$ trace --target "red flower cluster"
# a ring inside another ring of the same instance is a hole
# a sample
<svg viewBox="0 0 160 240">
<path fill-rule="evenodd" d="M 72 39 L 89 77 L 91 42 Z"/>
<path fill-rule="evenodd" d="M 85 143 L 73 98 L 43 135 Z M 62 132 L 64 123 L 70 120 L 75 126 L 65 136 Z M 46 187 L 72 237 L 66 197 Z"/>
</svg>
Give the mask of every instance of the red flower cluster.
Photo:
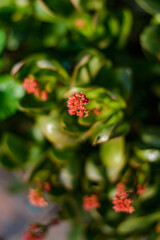
<svg viewBox="0 0 160 240">
<path fill-rule="evenodd" d="M 37 187 L 41 188 L 40 189 L 45 191 L 48 192 L 51 190 L 51 186 L 49 182 L 43 182 L 45 183 L 38 181 L 36 183 Z"/>
<path fill-rule="evenodd" d="M 117 185 L 116 192 L 117 194 L 120 193 L 124 192 L 126 188 L 125 184 L 124 184 L 121 182 L 120 181 Z"/>
<path fill-rule="evenodd" d="M 132 200 L 129 198 L 128 197 L 127 192 L 125 190 L 125 185 L 123 183 L 119 183 L 118 185 L 117 183 L 116 195 L 113 199 L 113 202 L 112 203 L 114 204 L 113 209 L 117 212 L 124 212 L 129 213 L 131 214 L 134 210 L 133 206 L 132 205 Z"/>
<path fill-rule="evenodd" d="M 36 97 L 41 97 L 39 98 L 43 101 L 46 101 L 48 99 L 48 95 L 46 91 L 44 90 L 41 91 L 39 87 L 39 85 L 38 81 L 37 81 L 32 77 L 28 78 L 25 78 L 23 84 L 24 89 L 25 89 L 28 94 L 32 94 Z"/>
<path fill-rule="evenodd" d="M 24 234 L 24 240 L 43 240 L 44 238 L 43 229 L 40 225 L 36 224 L 33 224 L 29 226 L 29 230 Z"/>
<path fill-rule="evenodd" d="M 146 189 L 143 185 L 139 184 L 137 186 L 137 194 L 140 195 L 145 194 L 143 193 L 147 190 Z"/>
<path fill-rule="evenodd" d="M 98 208 L 100 207 L 100 203 L 99 203 L 96 195 L 91 195 L 93 196 L 84 196 L 83 199 L 83 208 L 88 211 L 89 210 L 93 209 Z"/>
<path fill-rule="evenodd" d="M 44 197 L 42 195 L 38 190 L 34 189 L 30 189 L 28 197 L 29 199 L 29 201 L 32 205 L 40 207 L 46 207 L 48 204 Z"/>
<path fill-rule="evenodd" d="M 67 107 L 70 109 L 68 111 L 70 115 L 76 115 L 80 117 L 83 117 L 84 112 L 85 113 L 85 117 L 89 116 L 88 115 L 88 112 L 86 108 L 83 106 L 86 105 L 89 101 L 89 99 L 85 97 L 87 96 L 81 92 L 79 93 L 76 92 L 72 94 L 73 95 L 69 97 L 67 103 L 68 103 Z"/>
<path fill-rule="evenodd" d="M 100 115 L 100 110 L 96 108 L 94 110 L 93 108 L 93 113 L 98 116 Z"/>
</svg>

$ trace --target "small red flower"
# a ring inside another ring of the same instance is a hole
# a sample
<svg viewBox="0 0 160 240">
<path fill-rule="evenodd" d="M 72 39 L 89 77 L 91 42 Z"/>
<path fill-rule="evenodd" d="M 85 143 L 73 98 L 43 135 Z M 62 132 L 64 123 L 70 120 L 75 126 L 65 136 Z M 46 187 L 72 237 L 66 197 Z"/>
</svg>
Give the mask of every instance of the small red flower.
<svg viewBox="0 0 160 240">
<path fill-rule="evenodd" d="M 91 195 L 93 196 L 84 196 L 83 199 L 83 208 L 88 211 L 92 209 L 99 208 L 100 206 L 100 202 L 99 204 L 98 199 L 96 195 Z"/>
<path fill-rule="evenodd" d="M 76 115 L 80 117 L 83 117 L 84 112 L 85 113 L 85 117 L 87 117 L 89 112 L 87 110 L 84 106 L 85 105 L 89 102 L 89 99 L 85 97 L 87 96 L 81 92 L 79 93 L 76 92 L 72 94 L 73 95 L 69 97 L 67 103 L 68 103 L 67 107 L 70 109 L 68 111 L 70 115 Z"/>
<path fill-rule="evenodd" d="M 139 184 L 137 186 L 137 194 L 140 195 L 144 194 L 147 189 L 143 186 L 144 185 Z"/>
<path fill-rule="evenodd" d="M 34 189 L 30 189 L 28 197 L 29 199 L 29 201 L 32 205 L 40 207 L 45 207 L 49 204 L 47 202 L 38 190 Z"/>
<path fill-rule="evenodd" d="M 42 101 L 46 101 L 48 98 L 48 94 L 44 89 L 41 93 L 41 99 Z"/>
<path fill-rule="evenodd" d="M 121 182 L 120 182 L 117 184 L 116 193 L 120 193 L 124 192 L 126 188 L 125 184 L 124 184 Z"/>
<path fill-rule="evenodd" d="M 28 94 L 32 94 L 37 98 L 41 99 L 41 101 L 46 101 L 48 99 L 48 95 L 47 91 L 43 90 L 41 91 L 40 87 L 39 89 L 39 85 L 38 81 L 37 81 L 32 77 L 28 78 L 25 78 L 23 84 L 24 89 L 25 89 Z"/>
<path fill-rule="evenodd" d="M 93 113 L 98 116 L 100 115 L 100 110 L 96 108 L 94 110 L 93 108 Z"/>
<path fill-rule="evenodd" d="M 116 192 L 116 196 L 114 197 L 112 202 L 114 206 L 113 205 L 113 209 L 117 212 L 124 212 L 129 213 L 131 214 L 134 210 L 133 206 L 132 205 L 132 200 L 129 198 L 128 197 L 127 192 L 125 190 L 126 187 L 125 186 L 123 183 L 118 183 L 117 186 Z"/>
<path fill-rule="evenodd" d="M 43 240 L 44 238 L 44 233 L 43 233 L 44 231 L 43 226 L 38 224 L 31 224 L 28 229 L 28 230 L 24 235 L 24 240 Z"/>
<path fill-rule="evenodd" d="M 34 96 L 36 97 L 40 97 L 41 93 L 40 89 L 37 87 L 34 92 Z"/>
<path fill-rule="evenodd" d="M 32 94 L 35 93 L 36 90 L 38 86 L 38 82 L 33 78 L 32 77 L 30 78 L 25 78 L 23 84 L 24 89 L 25 89 L 28 94 Z"/>
<path fill-rule="evenodd" d="M 52 189 L 51 188 L 50 183 L 46 182 L 44 184 L 44 190 L 48 192 Z"/>
</svg>

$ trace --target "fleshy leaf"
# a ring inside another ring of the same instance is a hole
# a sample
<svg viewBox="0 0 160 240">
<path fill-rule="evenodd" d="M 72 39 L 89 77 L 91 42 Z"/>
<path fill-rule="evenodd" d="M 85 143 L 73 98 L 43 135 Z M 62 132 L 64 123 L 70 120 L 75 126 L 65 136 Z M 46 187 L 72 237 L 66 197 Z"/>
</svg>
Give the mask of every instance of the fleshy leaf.
<svg viewBox="0 0 160 240">
<path fill-rule="evenodd" d="M 141 44 L 144 50 L 145 50 L 151 54 L 157 57 L 158 61 L 160 57 L 160 43 L 159 45 L 160 39 L 160 25 L 152 25 L 147 27 L 146 27 L 142 33 L 140 38 Z"/>
<path fill-rule="evenodd" d="M 159 0 L 136 0 L 136 1 L 143 9 L 149 13 L 154 15 L 155 14 L 160 12 L 160 4 Z"/>
<path fill-rule="evenodd" d="M 13 165 L 14 167 L 14 163 L 16 168 L 23 166 L 27 162 L 28 158 L 28 148 L 25 140 L 21 138 L 20 137 L 10 133 L 8 133 L 4 135 L 3 146 L 4 153 L 8 155 L 8 157 L 13 161 Z"/>
<path fill-rule="evenodd" d="M 0 115 L 0 120 L 3 120 L 8 117 L 12 115 L 18 110 L 18 106 L 19 100 L 23 97 L 24 93 L 24 90 L 22 86 L 14 81 L 12 77 L 8 75 L 4 75 L 0 77 Z"/>
<path fill-rule="evenodd" d="M 106 172 L 109 179 L 112 182 L 116 181 L 118 178 L 120 173 L 126 162 L 125 157 L 125 147 L 124 138 L 122 137 L 120 137 L 116 139 L 111 140 L 113 141 L 106 142 L 100 145 L 100 154 L 103 165 L 106 167 Z"/>
<path fill-rule="evenodd" d="M 126 220 L 119 225 L 117 231 L 118 229 L 118 233 L 125 235 L 126 234 L 132 233 L 136 231 L 140 231 L 143 232 L 145 228 L 146 229 L 151 226 L 158 220 L 159 220 L 160 216 L 160 212 L 157 212 L 155 213 L 141 217 L 131 218 Z"/>
</svg>

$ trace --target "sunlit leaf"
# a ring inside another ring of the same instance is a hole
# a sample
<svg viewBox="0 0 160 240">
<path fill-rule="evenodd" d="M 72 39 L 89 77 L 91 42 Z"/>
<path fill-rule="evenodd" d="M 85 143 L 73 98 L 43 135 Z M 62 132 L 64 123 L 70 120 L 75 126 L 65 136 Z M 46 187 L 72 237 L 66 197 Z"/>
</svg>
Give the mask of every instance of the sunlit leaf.
<svg viewBox="0 0 160 240">
<path fill-rule="evenodd" d="M 8 117 L 12 115 L 18 110 L 18 106 L 19 100 L 23 97 L 24 93 L 24 90 L 22 86 L 14 81 L 12 77 L 8 75 L 2 75 L 0 78 L 0 120 L 3 120 Z"/>
<path fill-rule="evenodd" d="M 100 154 L 103 165 L 106 167 L 106 172 L 109 179 L 109 180 L 113 182 L 117 180 L 121 171 L 124 166 L 126 162 L 125 155 L 125 146 L 124 139 L 125 138 L 122 137 L 118 138 L 108 142 L 106 142 L 100 145 Z"/>
</svg>

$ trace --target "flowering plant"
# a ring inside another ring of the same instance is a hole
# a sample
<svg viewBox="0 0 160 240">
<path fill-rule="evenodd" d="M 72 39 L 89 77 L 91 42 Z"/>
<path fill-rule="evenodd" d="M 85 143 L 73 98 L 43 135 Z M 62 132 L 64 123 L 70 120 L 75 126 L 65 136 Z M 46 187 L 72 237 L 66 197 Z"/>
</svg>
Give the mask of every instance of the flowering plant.
<svg viewBox="0 0 160 240">
<path fill-rule="evenodd" d="M 160 45 L 160 28 L 159 24 L 160 4 L 152 0 L 137 0 L 137 5 L 131 1 L 109 2 L 102 0 L 87 0 L 83 1 L 67 0 L 44 0 L 25 1 L 22 5 L 15 0 L 12 6 L 6 2 L 0 6 L 0 17 L 2 14 L 2 24 L 0 47 L 0 51 L 4 53 L 0 81 L 0 120 L 2 121 L 0 129 L 2 133 L 1 142 L 0 161 L 2 166 L 10 170 L 22 172 L 21 177 L 23 185 L 28 184 L 28 200 L 31 205 L 42 208 L 46 207 L 54 202 L 59 206 L 58 211 L 51 221 L 44 224 L 39 222 L 32 224 L 24 235 L 24 240 L 41 240 L 45 238 L 48 228 L 59 223 L 63 219 L 71 220 L 73 226 L 69 238 L 71 240 L 85 239 L 89 240 L 137 239 L 158 239 L 160 215 L 159 200 L 159 172 L 160 148 L 158 118 L 159 110 L 158 106 L 160 87 L 158 80 L 159 75 Z M 9 12 L 8 21 L 3 16 L 4 10 Z M 143 14 L 139 8 L 139 4 L 144 9 Z M 150 18 L 152 24 L 146 25 Z M 10 74 L 5 75 L 11 70 Z"/>
</svg>

